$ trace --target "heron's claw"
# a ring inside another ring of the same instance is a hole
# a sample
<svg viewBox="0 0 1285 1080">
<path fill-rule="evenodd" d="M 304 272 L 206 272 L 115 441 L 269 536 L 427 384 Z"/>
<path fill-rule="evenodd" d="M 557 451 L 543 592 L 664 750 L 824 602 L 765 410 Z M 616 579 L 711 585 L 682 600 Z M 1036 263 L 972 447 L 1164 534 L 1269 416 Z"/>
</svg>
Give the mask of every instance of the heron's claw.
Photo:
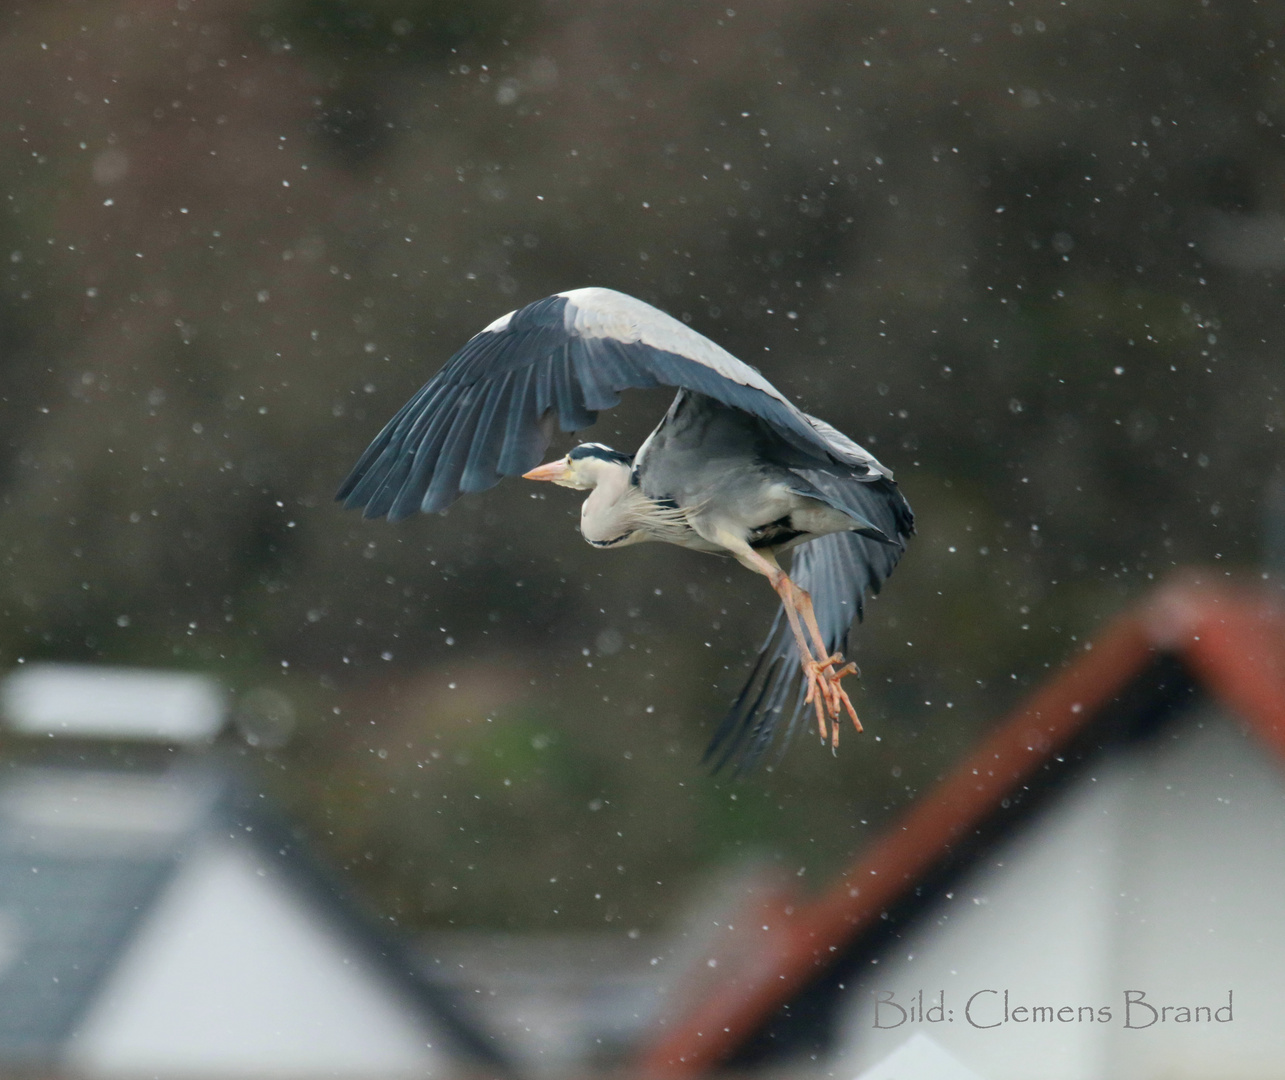
<svg viewBox="0 0 1285 1080">
<path fill-rule="evenodd" d="M 841 708 L 846 711 L 858 733 L 863 731 L 862 725 L 848 695 L 839 682 L 845 675 L 857 673 L 857 666 L 853 663 L 849 663 L 836 672 L 828 672 L 830 679 L 829 686 L 833 696 L 834 704 L 832 715 L 837 722 Z M 838 723 L 833 724 L 832 739 L 836 746 L 838 741 Z"/>
<path fill-rule="evenodd" d="M 837 747 L 839 738 L 839 719 L 845 710 L 859 733 L 863 730 L 861 723 L 847 693 L 841 685 L 841 679 L 850 674 L 858 674 L 857 664 L 850 662 L 844 663 L 841 653 L 836 653 L 819 662 L 810 658 L 803 663 L 803 670 L 808 683 L 805 704 L 813 704 L 816 712 L 819 734 L 824 743 L 828 739 L 832 747 Z"/>
<path fill-rule="evenodd" d="M 831 713 L 830 697 L 825 677 L 827 663 L 819 663 L 809 657 L 803 664 L 803 670 L 807 683 L 807 690 L 804 701 L 804 705 L 811 704 L 815 707 L 819 735 L 824 743 L 827 736 L 827 713 Z"/>
</svg>

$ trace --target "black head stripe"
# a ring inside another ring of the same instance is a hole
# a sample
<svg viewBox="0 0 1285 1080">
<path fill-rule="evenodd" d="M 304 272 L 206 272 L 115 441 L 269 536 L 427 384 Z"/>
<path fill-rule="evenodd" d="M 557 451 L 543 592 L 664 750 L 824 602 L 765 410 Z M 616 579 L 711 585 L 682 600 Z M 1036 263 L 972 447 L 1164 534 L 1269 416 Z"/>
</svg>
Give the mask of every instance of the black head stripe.
<svg viewBox="0 0 1285 1080">
<path fill-rule="evenodd" d="M 577 446 L 571 450 L 568 456 L 572 461 L 592 458 L 627 465 L 632 462 L 632 457 L 599 443 L 586 443 Z"/>
</svg>

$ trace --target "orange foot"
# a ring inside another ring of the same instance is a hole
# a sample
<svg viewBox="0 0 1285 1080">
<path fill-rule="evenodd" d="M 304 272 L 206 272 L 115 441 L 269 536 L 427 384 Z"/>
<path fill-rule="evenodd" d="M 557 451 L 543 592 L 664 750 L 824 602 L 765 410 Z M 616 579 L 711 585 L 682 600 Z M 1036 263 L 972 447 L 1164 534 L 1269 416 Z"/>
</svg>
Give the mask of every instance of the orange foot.
<svg viewBox="0 0 1285 1080">
<path fill-rule="evenodd" d="M 809 684 L 804 704 L 813 703 L 816 713 L 819 733 L 823 741 L 828 738 L 833 748 L 837 748 L 839 737 L 839 726 L 837 722 L 845 709 L 857 731 L 861 732 L 863 728 L 847 693 L 840 682 L 847 675 L 857 673 L 857 665 L 851 662 L 844 664 L 842 654 L 836 653 L 821 661 L 809 660 L 802 665 Z"/>
<path fill-rule="evenodd" d="M 833 715 L 829 677 L 829 669 L 832 665 L 832 660 L 819 662 L 809 658 L 803 661 L 803 672 L 808 684 L 804 703 L 813 705 L 816 713 L 819 735 L 824 742 L 827 737 L 827 714 Z"/>
</svg>

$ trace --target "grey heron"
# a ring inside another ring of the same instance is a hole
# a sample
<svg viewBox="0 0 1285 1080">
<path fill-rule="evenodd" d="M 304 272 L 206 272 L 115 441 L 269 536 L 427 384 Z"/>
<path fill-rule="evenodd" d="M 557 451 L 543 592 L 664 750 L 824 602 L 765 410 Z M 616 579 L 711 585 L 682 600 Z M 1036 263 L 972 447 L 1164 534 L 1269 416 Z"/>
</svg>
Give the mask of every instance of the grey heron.
<svg viewBox="0 0 1285 1080">
<path fill-rule="evenodd" d="M 760 757 L 780 727 L 790 730 L 811 704 L 822 739 L 836 746 L 843 714 L 862 727 L 841 680 L 857 669 L 843 658 L 851 625 L 862 613 L 864 594 L 876 592 L 895 567 L 914 528 L 914 516 L 887 468 L 845 434 L 795 406 L 757 371 L 680 321 L 637 299 L 606 288 L 582 288 L 547 297 L 499 318 L 469 340 L 375 437 L 339 490 L 337 498 L 370 518 L 404 519 L 416 512 L 444 511 L 459 495 L 488 489 L 505 476 L 522 476 L 588 492 L 581 509 L 580 532 L 593 547 L 617 548 L 652 539 L 730 557 L 769 580 L 782 604 L 747 682 L 714 736 L 706 755 L 719 768 L 731 761 L 744 768 Z M 580 431 L 618 402 L 620 390 L 661 386 L 678 388 L 668 412 L 632 457 L 598 443 L 582 443 L 560 459 L 536 467 L 551 439 L 555 422 L 566 432 Z M 791 571 L 782 570 L 777 556 L 793 548 Z"/>
</svg>

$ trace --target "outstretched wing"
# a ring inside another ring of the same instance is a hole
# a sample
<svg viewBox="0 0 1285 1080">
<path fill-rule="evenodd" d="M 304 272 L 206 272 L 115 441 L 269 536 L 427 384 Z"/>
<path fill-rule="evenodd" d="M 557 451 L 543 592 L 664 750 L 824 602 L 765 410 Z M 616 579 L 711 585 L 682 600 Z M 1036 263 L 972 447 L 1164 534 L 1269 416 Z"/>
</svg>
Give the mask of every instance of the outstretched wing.
<svg viewBox="0 0 1285 1080">
<path fill-rule="evenodd" d="M 364 516 L 401 520 L 417 511 L 442 511 L 461 494 L 486 490 L 504 476 L 520 475 L 537 465 L 552 436 L 554 417 L 563 431 L 577 431 L 594 423 L 598 411 L 616 406 L 621 390 L 665 385 L 690 389 L 762 419 L 791 444 L 813 456 L 880 475 L 891 476 L 872 456 L 825 424 L 805 415 L 754 369 L 676 319 L 639 300 L 609 289 L 587 288 L 557 294 L 503 316 L 471 339 L 391 420 L 368 447 L 336 495 L 348 508 L 364 507 Z"/>
<path fill-rule="evenodd" d="M 851 532 L 829 534 L 795 547 L 789 577 L 812 596 L 817 622 L 830 652 L 847 652 L 847 637 L 854 621 L 862 617 L 865 594 L 876 594 L 895 568 L 914 529 L 913 512 L 893 481 L 885 478 L 864 482 L 818 470 L 796 470 L 830 498 L 852 508 L 896 542 L 886 543 Z M 745 685 L 715 733 L 704 757 L 717 771 L 732 763 L 737 773 L 750 770 L 765 753 L 783 725 L 787 741 L 803 715 L 805 687 L 795 641 L 782 608 L 778 613 Z"/>
</svg>

